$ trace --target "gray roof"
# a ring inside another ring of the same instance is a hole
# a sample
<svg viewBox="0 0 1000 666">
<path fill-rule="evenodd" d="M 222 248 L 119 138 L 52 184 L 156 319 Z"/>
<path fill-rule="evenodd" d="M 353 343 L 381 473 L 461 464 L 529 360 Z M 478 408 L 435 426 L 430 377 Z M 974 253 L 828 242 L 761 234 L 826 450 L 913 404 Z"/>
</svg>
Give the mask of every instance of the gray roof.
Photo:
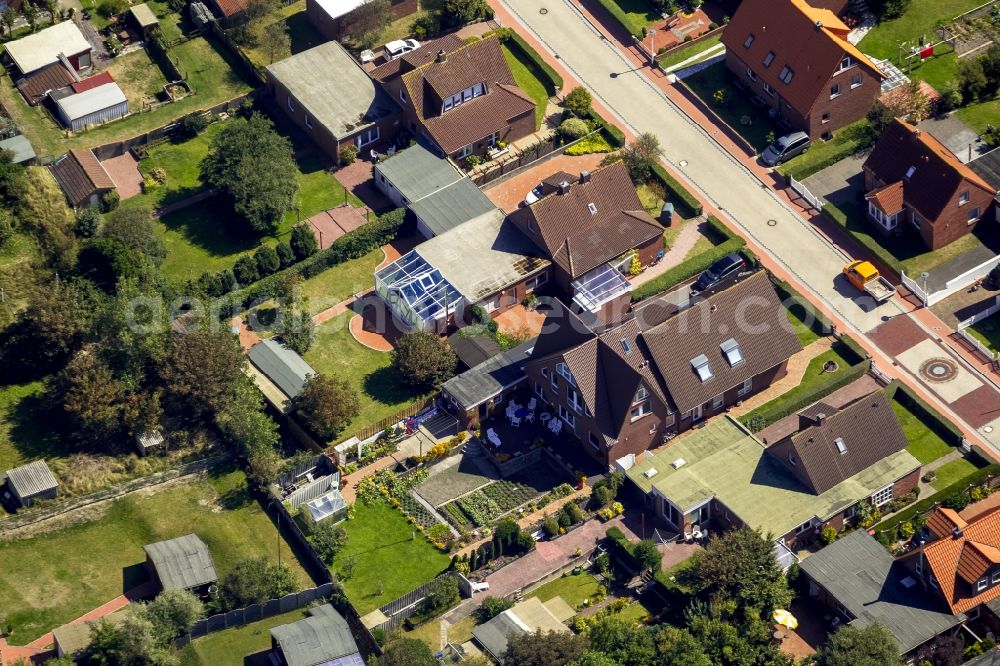
<svg viewBox="0 0 1000 666">
<path fill-rule="evenodd" d="M 1000 666 L 1000 648 L 995 648 L 969 661 L 964 662 L 964 666 Z"/>
<path fill-rule="evenodd" d="M 127 98 L 117 83 L 110 82 L 82 92 L 64 97 L 56 101 L 57 105 L 67 119 L 71 121 L 85 117 L 93 113 L 128 102 Z"/>
<path fill-rule="evenodd" d="M 269 339 L 255 345 L 248 354 L 249 361 L 272 381 L 290 398 L 296 397 L 301 391 L 307 378 L 318 373 L 297 353 L 293 350 L 273 339 Z"/>
<path fill-rule="evenodd" d="M 856 618 L 852 623 L 862 627 L 875 622 L 886 626 L 899 643 L 901 654 L 905 654 L 964 621 L 964 614 L 951 615 L 937 599 L 924 591 L 920 583 L 873 538 L 863 530 L 857 530 L 801 561 L 801 570 L 827 591 Z"/>
<path fill-rule="evenodd" d="M 153 12 L 145 2 L 138 5 L 135 5 L 130 8 L 130 12 L 137 22 L 139 26 L 143 28 L 158 25 L 159 21 Z"/>
<path fill-rule="evenodd" d="M 5 49 L 22 74 L 26 75 L 59 60 L 60 53 L 70 56 L 90 51 L 92 47 L 74 21 L 63 21 L 32 34 L 5 44 Z"/>
<path fill-rule="evenodd" d="M 512 637 L 528 633 L 526 629 L 510 611 L 504 611 L 489 621 L 473 628 L 473 637 L 495 658 L 501 661 L 507 649 L 509 641 Z"/>
<path fill-rule="evenodd" d="M 13 163 L 18 164 L 26 162 L 35 159 L 36 154 L 29 140 L 24 135 L 16 135 L 16 136 L 0 141 L 0 149 L 13 151 Z"/>
<path fill-rule="evenodd" d="M 566 633 L 570 631 L 553 612 L 550 606 L 561 607 L 571 616 L 572 611 L 559 596 L 545 603 L 536 597 L 529 597 L 485 623 L 474 628 L 473 635 L 496 659 L 502 663 L 510 638 L 517 635 L 539 631 L 544 634 L 552 632 Z"/>
<path fill-rule="evenodd" d="M 152 562 L 163 589 L 189 589 L 218 581 L 212 557 L 207 545 L 194 533 L 173 539 L 145 545 L 144 549 L 148 557 Z"/>
<path fill-rule="evenodd" d="M 451 185 L 419 200 L 411 203 L 410 210 L 437 236 L 483 214 L 496 210 L 496 206 L 488 198 L 470 179 L 462 178 Z"/>
<path fill-rule="evenodd" d="M 369 76 L 353 58 L 338 42 L 330 41 L 292 56 L 266 67 L 271 76 L 282 84 L 310 115 L 339 139 L 348 137 L 382 117 L 399 110 L 393 101 L 377 87 Z"/>
<path fill-rule="evenodd" d="M 346 666 L 351 665 L 364 666 L 364 661 L 360 656 L 356 642 L 345 619 L 330 605 L 326 604 L 312 609 L 310 617 L 288 624 L 277 626 L 270 630 L 271 636 L 278 644 L 288 666 L 314 666 L 336 660 L 338 665 Z"/>
<path fill-rule="evenodd" d="M 974 172 L 980 176 L 995 189 L 1000 190 L 1000 148 L 996 148 L 978 157 L 967 164 Z"/>
<path fill-rule="evenodd" d="M 375 165 L 375 170 L 383 174 L 402 195 L 411 202 L 416 202 L 466 178 L 448 159 L 442 158 L 419 142 Z"/>
<path fill-rule="evenodd" d="M 44 492 L 57 488 L 58 484 L 44 460 L 38 460 L 7 471 L 7 481 L 20 498 L 29 498 Z"/>
<path fill-rule="evenodd" d="M 514 385 L 524 380 L 526 376 L 522 364 L 530 355 L 535 343 L 534 338 L 512 349 L 495 356 L 461 374 L 446 381 L 442 387 L 443 392 L 456 400 L 466 410 L 474 408 L 499 394 L 503 389 Z"/>
</svg>

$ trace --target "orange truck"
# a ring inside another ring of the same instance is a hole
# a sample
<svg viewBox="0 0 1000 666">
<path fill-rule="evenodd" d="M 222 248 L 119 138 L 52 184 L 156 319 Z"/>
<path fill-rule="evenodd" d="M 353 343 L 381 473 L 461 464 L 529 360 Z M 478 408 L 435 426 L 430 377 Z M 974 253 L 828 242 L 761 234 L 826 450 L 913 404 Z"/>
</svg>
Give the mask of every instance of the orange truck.
<svg viewBox="0 0 1000 666">
<path fill-rule="evenodd" d="M 843 273 L 852 285 L 871 296 L 878 304 L 889 300 L 896 293 L 896 289 L 886 278 L 882 277 L 877 269 L 870 261 L 854 261 L 844 266 Z"/>
</svg>

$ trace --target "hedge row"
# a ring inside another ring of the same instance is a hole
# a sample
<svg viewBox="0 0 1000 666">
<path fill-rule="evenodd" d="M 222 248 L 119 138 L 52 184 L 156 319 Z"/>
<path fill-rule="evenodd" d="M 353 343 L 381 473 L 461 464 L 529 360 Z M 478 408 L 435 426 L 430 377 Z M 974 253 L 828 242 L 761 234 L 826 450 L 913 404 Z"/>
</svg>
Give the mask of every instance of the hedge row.
<svg viewBox="0 0 1000 666">
<path fill-rule="evenodd" d="M 540 79 L 550 96 L 555 96 L 560 92 L 563 86 L 563 78 L 540 56 L 541 55 L 516 32 L 508 28 L 502 28 L 494 32 L 500 40 L 516 55 L 522 56 L 532 63 L 537 70 L 536 74 L 542 75 Z"/>
<path fill-rule="evenodd" d="M 645 26 L 632 20 L 621 7 L 616 0 L 598 0 L 599 4 L 631 35 L 639 39 L 643 38 L 645 34 Z"/>
<path fill-rule="evenodd" d="M 600 129 L 610 145 L 616 149 L 625 146 L 625 139 L 623 131 L 615 125 L 609 122 L 600 115 L 591 107 L 587 118 L 592 121 Z"/>
<path fill-rule="evenodd" d="M 832 323 L 825 315 L 815 308 L 811 302 L 800 294 L 787 282 L 778 279 L 771 275 L 771 281 L 780 298 L 790 311 L 790 305 L 795 305 L 801 308 L 810 317 L 809 327 L 815 333 L 822 336 L 829 335 L 832 330 Z"/>
<path fill-rule="evenodd" d="M 952 446 L 959 446 L 964 438 L 962 431 L 932 406 L 917 395 L 907 386 L 901 383 L 898 379 L 894 379 L 886 388 L 886 394 L 890 399 L 894 399 L 907 408 L 930 429 Z"/>
<path fill-rule="evenodd" d="M 879 242 L 873 235 L 860 233 L 850 228 L 846 214 L 839 209 L 829 204 L 825 204 L 822 208 L 822 213 L 843 228 L 851 237 L 874 255 L 880 262 L 894 271 L 897 275 L 902 273 L 903 268 L 901 262 Z M 873 230 L 873 234 L 878 233 Z"/>
<path fill-rule="evenodd" d="M 663 184 L 667 191 L 680 201 L 687 214 L 683 215 L 685 217 L 696 217 L 702 215 L 704 209 L 702 203 L 688 190 L 659 164 L 654 164 L 652 170 L 653 175 Z"/>
<path fill-rule="evenodd" d="M 930 496 L 918 501 L 873 527 L 876 532 L 880 532 L 890 529 L 896 529 L 900 524 L 910 521 L 919 514 L 924 514 L 930 511 L 939 503 L 949 497 L 965 490 L 969 487 L 982 484 L 987 478 L 1000 475 L 1000 464 L 993 463 L 978 469 L 947 487 Z"/>
<path fill-rule="evenodd" d="M 740 251 L 746 244 L 745 240 L 729 231 L 715 216 L 708 216 L 708 223 L 711 229 L 717 232 L 727 240 L 713 248 L 688 259 L 669 269 L 659 276 L 641 285 L 632 292 L 632 302 L 637 302 L 660 293 L 700 273 L 709 267 L 714 262 L 731 253 Z"/>
</svg>

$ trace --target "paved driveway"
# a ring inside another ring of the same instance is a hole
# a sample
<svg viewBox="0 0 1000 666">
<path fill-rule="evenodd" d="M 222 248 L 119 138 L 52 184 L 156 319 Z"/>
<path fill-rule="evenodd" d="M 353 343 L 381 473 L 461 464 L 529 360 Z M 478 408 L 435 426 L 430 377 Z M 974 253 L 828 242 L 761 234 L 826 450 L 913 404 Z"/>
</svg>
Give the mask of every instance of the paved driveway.
<svg viewBox="0 0 1000 666">
<path fill-rule="evenodd" d="M 864 193 L 864 179 L 862 169 L 863 164 L 867 156 L 852 156 L 842 160 L 828 167 L 805 179 L 803 183 L 814 196 L 825 200 L 837 206 L 850 202 L 860 202 Z"/>
<path fill-rule="evenodd" d="M 928 132 L 955 154 L 965 163 L 987 151 L 988 147 L 980 141 L 978 133 L 953 114 L 940 118 L 929 118 L 917 124 L 920 129 Z"/>
</svg>

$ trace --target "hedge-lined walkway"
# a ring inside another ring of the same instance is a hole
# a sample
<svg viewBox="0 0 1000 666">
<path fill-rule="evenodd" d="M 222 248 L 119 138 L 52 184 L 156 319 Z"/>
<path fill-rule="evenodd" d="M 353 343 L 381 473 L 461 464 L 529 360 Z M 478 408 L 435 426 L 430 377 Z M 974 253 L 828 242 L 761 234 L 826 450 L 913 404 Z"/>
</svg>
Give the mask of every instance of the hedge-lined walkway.
<svg viewBox="0 0 1000 666">
<path fill-rule="evenodd" d="M 666 252 L 658 264 L 648 267 L 641 273 L 630 280 L 633 286 L 641 285 L 661 275 L 671 268 L 685 260 L 688 255 L 702 236 L 701 225 L 708 219 L 701 215 L 701 217 L 687 221 L 674 240 L 673 244 Z"/>
<path fill-rule="evenodd" d="M 733 406 L 729 413 L 734 417 L 738 418 L 748 413 L 799 386 L 811 361 L 818 356 L 831 349 L 835 341 L 832 337 L 824 337 L 813 342 L 789 359 L 785 377 L 773 383 L 766 389 L 743 401 L 741 405 Z"/>
</svg>

